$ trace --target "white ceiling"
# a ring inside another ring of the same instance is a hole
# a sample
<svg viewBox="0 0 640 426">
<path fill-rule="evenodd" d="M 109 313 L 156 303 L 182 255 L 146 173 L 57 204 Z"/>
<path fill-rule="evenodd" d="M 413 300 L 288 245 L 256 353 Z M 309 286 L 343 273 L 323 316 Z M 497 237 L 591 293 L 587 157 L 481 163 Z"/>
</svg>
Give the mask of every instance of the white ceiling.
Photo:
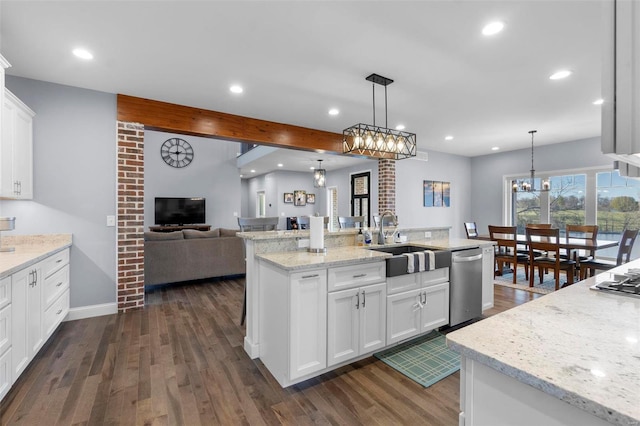
<svg viewBox="0 0 640 426">
<path fill-rule="evenodd" d="M 0 51 L 12 65 L 7 74 L 114 93 L 119 93 L 340 133 L 354 123 L 372 123 L 372 84 L 364 79 L 373 72 L 395 80 L 388 88 L 388 128 L 403 122 L 407 131 L 416 133 L 419 151 L 433 150 L 468 156 L 491 154 L 495 145 L 503 151 L 530 147 L 530 129 L 537 129 L 536 146 L 598 136 L 600 132 L 600 108 L 591 103 L 600 97 L 601 77 L 602 1 L 555 0 L 505 1 L 199 1 L 0 1 Z M 506 22 L 505 30 L 494 37 L 484 37 L 480 29 L 492 19 Z M 376 86 L 377 125 L 384 125 L 384 98 L 382 86 Z M 82 46 L 92 51 L 95 58 L 87 63 L 72 56 L 71 49 Z M 567 80 L 552 81 L 547 77 L 563 67 L 574 72 Z M 243 95 L 229 93 L 230 84 L 244 85 Z M 339 108 L 339 116 L 328 116 L 329 108 Z M 304 154 L 307 161 L 315 161 L 316 154 Z M 448 134 L 455 136 L 451 142 L 443 139 Z M 282 152 L 273 155 L 286 159 Z"/>
</svg>

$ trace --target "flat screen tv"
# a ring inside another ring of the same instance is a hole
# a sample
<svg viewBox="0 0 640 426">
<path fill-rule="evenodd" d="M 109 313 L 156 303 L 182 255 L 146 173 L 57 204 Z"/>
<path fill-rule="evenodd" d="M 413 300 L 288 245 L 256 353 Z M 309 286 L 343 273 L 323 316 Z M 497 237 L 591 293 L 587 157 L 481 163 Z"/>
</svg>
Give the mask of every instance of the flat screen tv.
<svg viewBox="0 0 640 426">
<path fill-rule="evenodd" d="M 206 222 L 205 207 L 205 198 L 200 197 L 188 198 L 155 197 L 155 225 L 174 225 L 203 224 Z"/>
</svg>

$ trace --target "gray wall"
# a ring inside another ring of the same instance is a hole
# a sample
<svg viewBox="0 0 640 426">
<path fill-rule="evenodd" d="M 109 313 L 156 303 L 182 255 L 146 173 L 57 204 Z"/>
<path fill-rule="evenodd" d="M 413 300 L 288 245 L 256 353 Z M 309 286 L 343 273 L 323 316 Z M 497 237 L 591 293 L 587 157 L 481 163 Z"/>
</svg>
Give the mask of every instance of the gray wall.
<svg viewBox="0 0 640 426">
<path fill-rule="evenodd" d="M 34 170 L 34 199 L 30 201 L 5 200 L 0 202 L 0 213 L 6 216 L 16 216 L 16 228 L 10 235 L 61 233 L 73 233 L 73 246 L 71 250 L 71 308 L 116 302 L 116 227 L 106 227 L 106 215 L 115 215 L 116 165 L 116 95 L 10 76 L 6 77 L 6 87 L 37 113 L 34 122 L 34 148 L 33 152 Z"/>
<path fill-rule="evenodd" d="M 471 159 L 471 213 L 464 217 L 464 221 L 476 221 L 480 233 L 487 233 L 487 225 L 492 224 L 500 224 L 504 223 L 502 215 L 503 207 L 503 183 L 506 176 L 520 173 L 528 175 L 531 165 L 531 149 L 519 150 L 476 157 Z M 611 167 L 613 161 L 601 153 L 600 144 L 600 138 L 590 138 L 557 144 L 535 147 L 534 156 L 534 166 L 537 173 L 548 171 L 559 171 L 573 169 L 593 167 Z"/>
<path fill-rule="evenodd" d="M 238 225 L 234 213 L 241 215 L 241 185 L 236 164 L 236 155 L 239 150 L 239 143 L 206 138 L 145 130 L 145 230 L 154 223 L 154 197 L 204 197 L 206 201 L 206 223 L 215 228 L 227 228 L 236 229 Z M 194 159 L 188 166 L 181 168 L 171 167 L 164 162 L 160 154 L 160 148 L 163 142 L 172 137 L 179 137 L 190 143 L 194 150 Z"/>
<path fill-rule="evenodd" d="M 432 151 L 428 151 L 428 162 L 412 159 L 407 159 L 396 162 L 396 212 L 399 216 L 399 228 L 451 226 L 450 237 L 455 238 L 464 236 L 463 219 L 468 216 L 471 209 L 470 196 L 470 158 Z M 423 196 L 423 180 L 447 181 L 451 184 L 451 198 L 450 207 L 424 207 Z"/>
</svg>

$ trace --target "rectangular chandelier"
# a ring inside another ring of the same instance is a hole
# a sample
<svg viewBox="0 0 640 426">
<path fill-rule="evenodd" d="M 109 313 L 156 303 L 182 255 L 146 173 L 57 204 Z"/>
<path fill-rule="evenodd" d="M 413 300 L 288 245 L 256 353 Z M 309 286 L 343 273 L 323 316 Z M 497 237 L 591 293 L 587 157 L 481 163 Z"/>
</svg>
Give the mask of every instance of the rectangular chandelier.
<svg viewBox="0 0 640 426">
<path fill-rule="evenodd" d="M 362 155 L 378 158 L 393 159 L 397 160 L 416 156 L 417 151 L 416 144 L 416 134 L 411 133 L 368 124 L 360 123 L 343 130 L 343 153 Z"/>
<path fill-rule="evenodd" d="M 360 123 L 343 130 L 343 153 L 362 155 L 376 158 L 391 159 L 397 160 L 416 156 L 417 152 L 416 139 L 416 134 L 387 128 L 387 86 L 393 82 L 393 80 L 374 73 L 366 77 L 366 80 L 372 82 L 373 97 L 373 125 Z M 385 127 L 376 126 L 375 113 L 375 84 L 384 86 L 385 96 Z"/>
</svg>

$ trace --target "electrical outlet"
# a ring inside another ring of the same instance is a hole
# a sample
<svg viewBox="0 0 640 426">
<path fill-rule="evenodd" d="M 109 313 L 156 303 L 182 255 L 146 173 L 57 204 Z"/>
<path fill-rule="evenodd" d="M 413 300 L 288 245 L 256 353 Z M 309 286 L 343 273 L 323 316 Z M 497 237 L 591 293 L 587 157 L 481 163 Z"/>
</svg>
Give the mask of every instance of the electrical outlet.
<svg viewBox="0 0 640 426">
<path fill-rule="evenodd" d="M 425 231 L 424 235 L 425 237 L 425 239 L 430 239 L 431 237 L 431 232 L 429 231 Z"/>
<path fill-rule="evenodd" d="M 238 216 L 238 212 L 233 212 L 233 216 L 236 217 Z"/>
<path fill-rule="evenodd" d="M 298 242 L 298 248 L 308 248 L 310 245 L 310 239 L 299 239 Z"/>
<path fill-rule="evenodd" d="M 114 215 L 108 215 L 106 221 L 106 226 L 109 227 L 115 227 L 116 223 L 116 219 Z"/>
</svg>

